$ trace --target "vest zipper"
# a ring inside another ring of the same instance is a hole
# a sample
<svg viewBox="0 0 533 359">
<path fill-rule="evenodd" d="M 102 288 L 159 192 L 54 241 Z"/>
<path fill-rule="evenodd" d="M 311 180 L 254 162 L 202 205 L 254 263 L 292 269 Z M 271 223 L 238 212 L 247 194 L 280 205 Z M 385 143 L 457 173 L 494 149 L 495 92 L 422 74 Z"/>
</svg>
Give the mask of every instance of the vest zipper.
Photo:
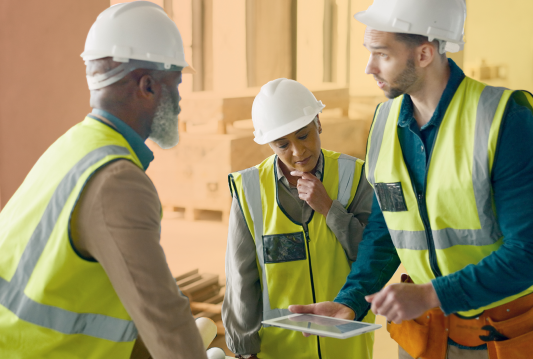
<svg viewBox="0 0 533 359">
<path fill-rule="evenodd" d="M 428 248 L 430 266 L 435 277 L 439 277 L 442 276 L 438 264 L 433 237 L 428 217 L 426 203 L 424 193 L 420 193 L 416 195 L 417 199 L 419 211 L 425 230 Z"/>
<path fill-rule="evenodd" d="M 310 240 L 309 232 L 308 231 L 307 224 L 303 224 L 306 240 L 306 244 L 308 259 L 309 270 L 310 276 L 312 293 L 313 299 L 313 303 L 316 303 L 316 298 L 315 294 L 314 285 L 313 275 L 311 261 L 310 250 L 309 246 Z M 317 336 L 318 354 L 318 358 L 322 359 L 320 345 L 319 336 Z"/>
</svg>

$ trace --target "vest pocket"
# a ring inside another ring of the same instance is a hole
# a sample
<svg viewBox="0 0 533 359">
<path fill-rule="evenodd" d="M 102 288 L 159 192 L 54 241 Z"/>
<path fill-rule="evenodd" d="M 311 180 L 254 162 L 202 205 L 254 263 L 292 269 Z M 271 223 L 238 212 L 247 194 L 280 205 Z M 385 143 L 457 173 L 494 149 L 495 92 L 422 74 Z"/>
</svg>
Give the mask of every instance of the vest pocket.
<svg viewBox="0 0 533 359">
<path fill-rule="evenodd" d="M 408 320 L 398 324 L 392 323 L 388 324 L 388 328 L 391 338 L 397 342 L 406 352 L 414 358 L 420 358 L 426 351 L 429 333 L 429 326 L 419 324 L 414 320 Z"/>
<path fill-rule="evenodd" d="M 302 260 L 306 259 L 306 252 L 305 239 L 302 232 L 293 233 L 270 235 L 263 236 L 263 241 L 264 263 L 276 263 Z"/>
<path fill-rule="evenodd" d="M 401 182 L 397 182 L 393 183 L 375 183 L 375 191 L 382 211 L 398 212 L 407 211 L 405 200 L 402 187 Z"/>
<path fill-rule="evenodd" d="M 508 340 L 502 341 L 498 341 L 494 342 L 495 350 L 497 354 L 496 359 L 530 359 L 533 351 L 533 332 L 530 332 L 523 335 Z"/>
<path fill-rule="evenodd" d="M 531 358 L 533 351 L 533 308 L 527 312 L 507 320 L 496 322 L 489 318 L 489 323 L 500 333 L 509 338 L 508 340 L 500 341 L 493 341 L 498 359 L 511 359 Z"/>
</svg>

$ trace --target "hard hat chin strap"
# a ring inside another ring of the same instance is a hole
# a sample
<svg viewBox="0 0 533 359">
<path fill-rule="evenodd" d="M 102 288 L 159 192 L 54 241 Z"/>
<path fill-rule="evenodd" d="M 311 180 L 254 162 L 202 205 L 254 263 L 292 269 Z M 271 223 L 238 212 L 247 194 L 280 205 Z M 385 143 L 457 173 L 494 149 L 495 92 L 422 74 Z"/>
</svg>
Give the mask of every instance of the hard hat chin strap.
<svg viewBox="0 0 533 359">
<path fill-rule="evenodd" d="M 111 70 L 103 74 L 98 74 L 94 76 L 87 76 L 86 75 L 89 89 L 92 90 L 100 89 L 106 87 L 119 81 L 129 73 L 137 69 L 148 69 L 164 71 L 180 71 L 184 68 L 173 65 L 168 68 L 166 64 L 154 62 L 137 60 L 131 60 L 123 63 Z"/>
<path fill-rule="evenodd" d="M 439 54 L 443 54 L 446 53 L 447 41 L 443 40 L 438 40 L 439 44 Z"/>
</svg>

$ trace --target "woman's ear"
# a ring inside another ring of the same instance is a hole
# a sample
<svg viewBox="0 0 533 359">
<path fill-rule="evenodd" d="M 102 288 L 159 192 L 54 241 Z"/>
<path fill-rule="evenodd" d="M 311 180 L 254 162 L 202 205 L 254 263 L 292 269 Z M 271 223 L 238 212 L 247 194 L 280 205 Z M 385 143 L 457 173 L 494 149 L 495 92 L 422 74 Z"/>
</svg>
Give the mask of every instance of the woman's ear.
<svg viewBox="0 0 533 359">
<path fill-rule="evenodd" d="M 317 113 L 317 121 L 318 133 L 320 134 L 322 133 L 322 129 L 320 119 L 319 121 L 319 116 Z"/>
</svg>

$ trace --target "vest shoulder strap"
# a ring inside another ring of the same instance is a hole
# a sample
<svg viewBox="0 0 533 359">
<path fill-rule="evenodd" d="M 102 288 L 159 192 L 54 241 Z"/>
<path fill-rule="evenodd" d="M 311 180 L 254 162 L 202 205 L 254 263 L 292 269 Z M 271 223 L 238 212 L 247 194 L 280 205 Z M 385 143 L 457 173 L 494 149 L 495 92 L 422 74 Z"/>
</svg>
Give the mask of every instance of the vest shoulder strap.
<svg viewBox="0 0 533 359">
<path fill-rule="evenodd" d="M 375 183 L 375 178 L 374 174 L 383 138 L 385 128 L 394 100 L 390 100 L 379 105 L 376 110 L 370 132 L 367 144 L 367 156 L 366 154 L 367 171 L 366 175 L 369 182 L 373 187 Z"/>
<path fill-rule="evenodd" d="M 361 175 L 363 161 L 351 156 L 344 154 L 340 154 L 338 160 L 338 170 L 339 182 L 337 200 L 345 207 L 347 207 L 355 195 L 354 185 L 357 186 Z"/>
</svg>

